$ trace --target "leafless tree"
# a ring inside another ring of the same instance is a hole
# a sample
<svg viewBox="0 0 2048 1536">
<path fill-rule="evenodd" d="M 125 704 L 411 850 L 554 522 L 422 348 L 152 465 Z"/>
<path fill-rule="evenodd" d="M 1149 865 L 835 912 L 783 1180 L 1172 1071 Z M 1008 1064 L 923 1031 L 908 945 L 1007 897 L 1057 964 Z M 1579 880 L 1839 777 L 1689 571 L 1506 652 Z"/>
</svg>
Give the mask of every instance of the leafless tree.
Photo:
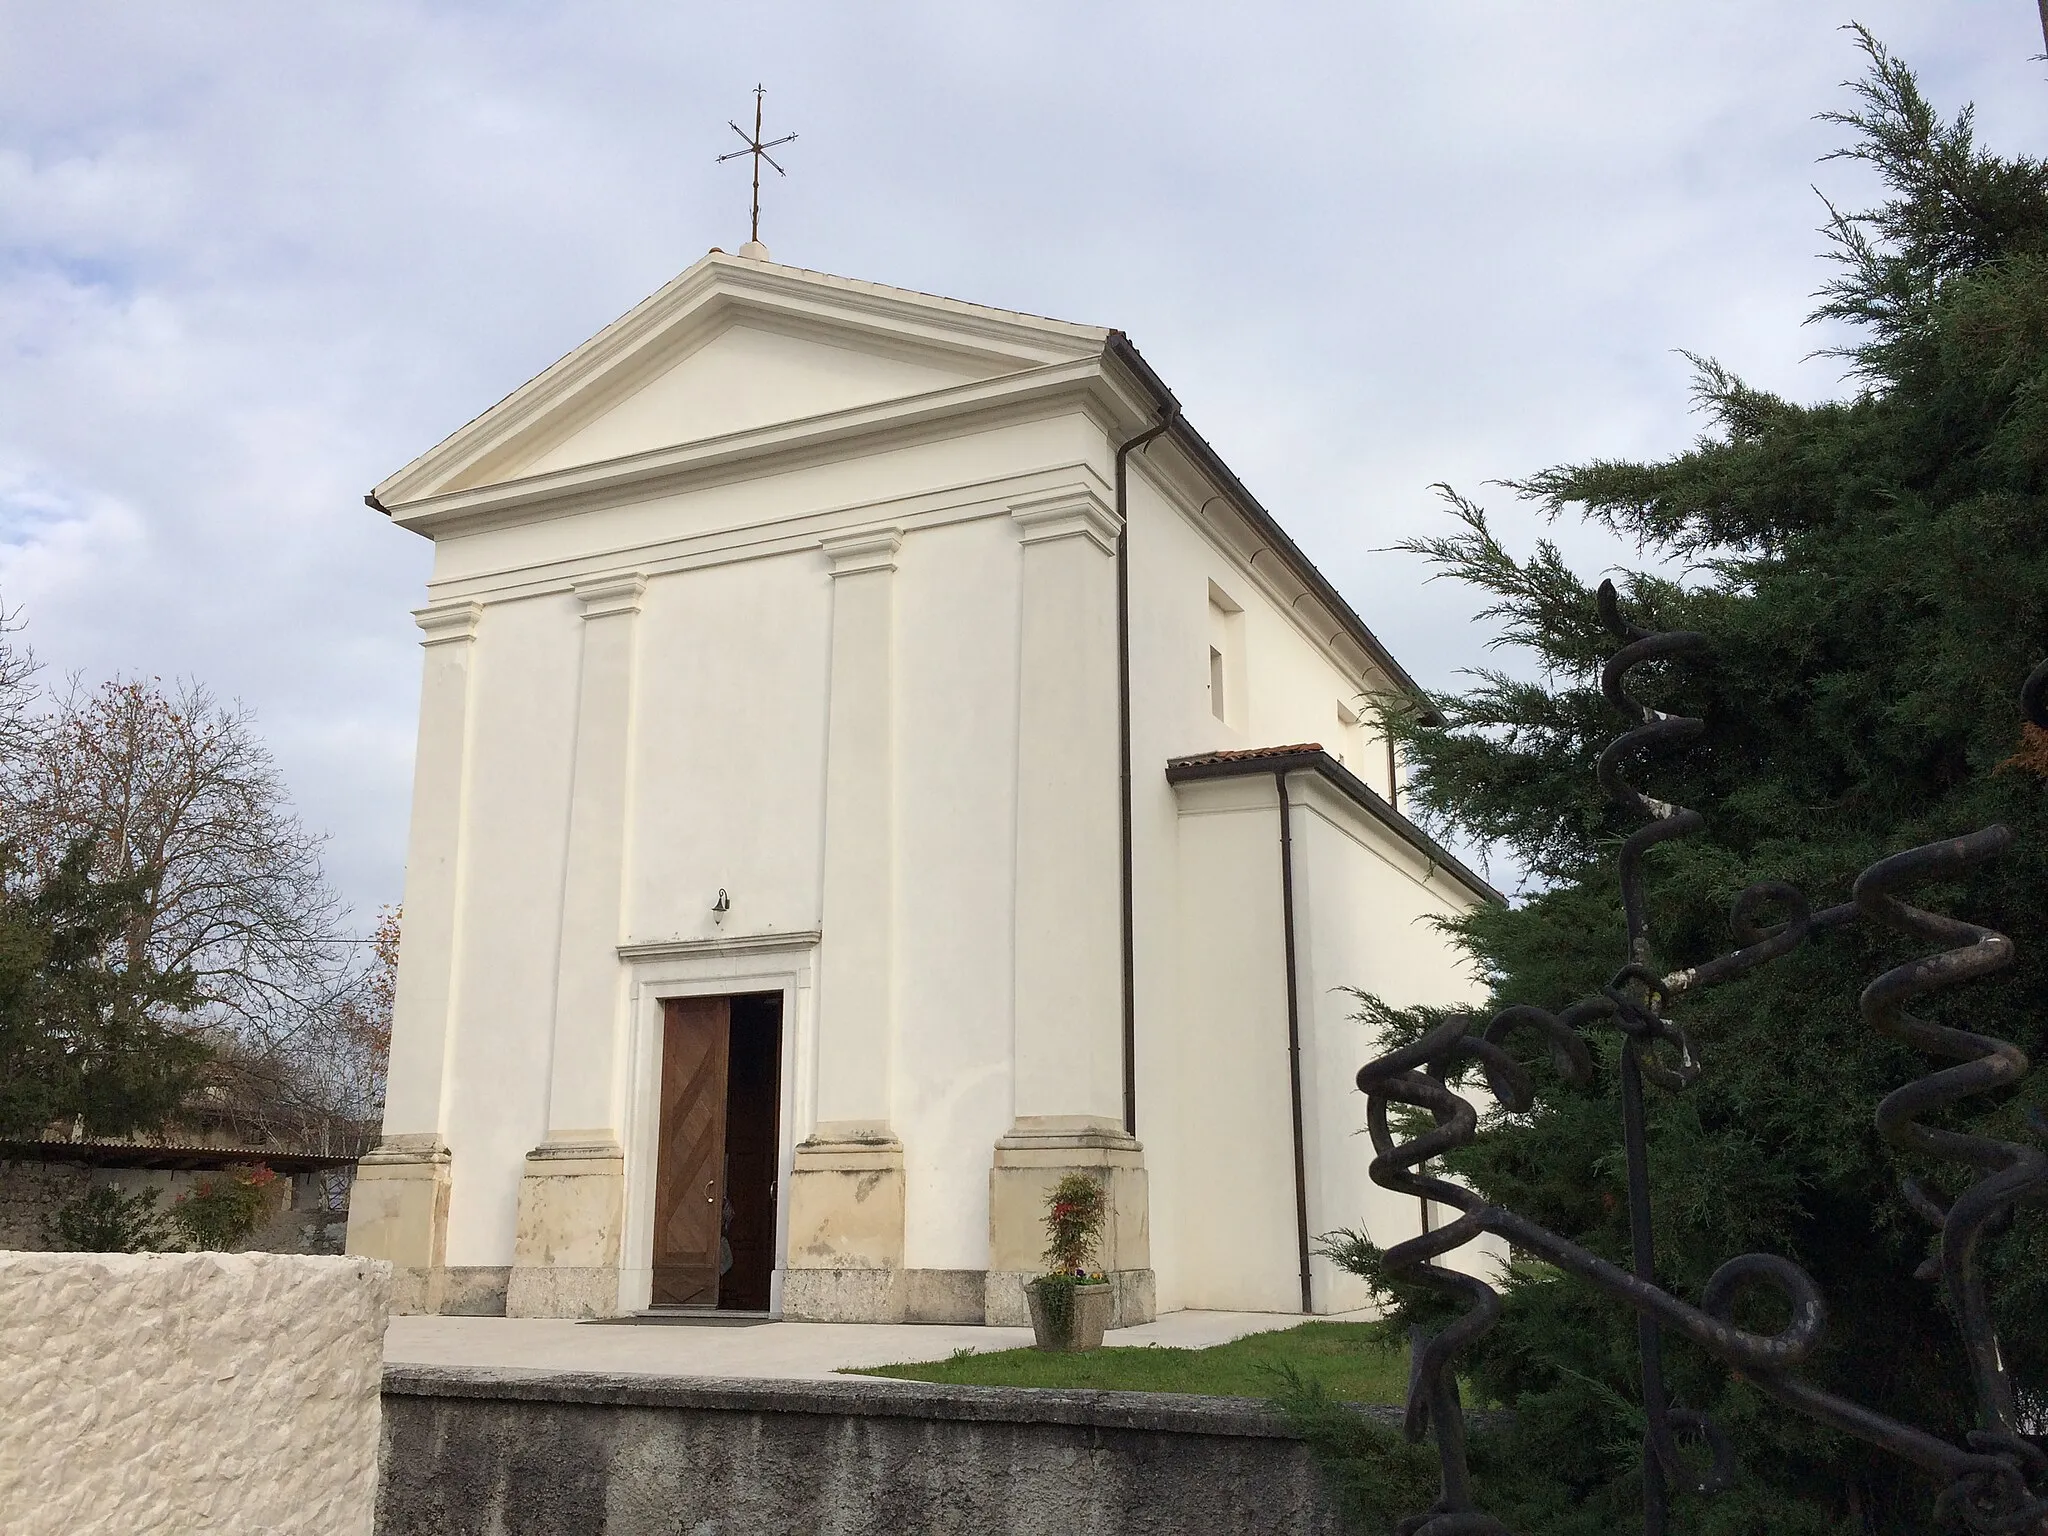
<svg viewBox="0 0 2048 1536">
<path fill-rule="evenodd" d="M 0 652 L 0 730 L 19 729 L 14 743 L 0 742 L 0 830 L 34 876 L 50 870 L 77 838 L 90 836 L 103 878 L 150 872 L 148 900 L 126 936 L 129 961 L 192 972 L 204 1001 L 191 1022 L 215 1044 L 216 1062 L 203 1105 L 242 1133 L 301 1142 L 331 1137 L 336 1122 L 364 1122 L 382 1097 L 375 1072 L 360 1063 L 364 1018 L 375 1011 L 379 968 L 374 947 L 349 935 L 346 911 L 324 880 L 320 840 L 294 816 L 275 764 L 244 708 L 219 702 L 201 685 L 129 678 L 86 689 L 75 681 L 50 709 L 6 715 L 6 655 Z"/>
<path fill-rule="evenodd" d="M 0 607 L 0 765 L 20 763 L 38 730 L 34 717 L 40 694 L 36 679 L 41 667 L 31 648 L 16 639 L 22 626 L 17 612 Z"/>
</svg>

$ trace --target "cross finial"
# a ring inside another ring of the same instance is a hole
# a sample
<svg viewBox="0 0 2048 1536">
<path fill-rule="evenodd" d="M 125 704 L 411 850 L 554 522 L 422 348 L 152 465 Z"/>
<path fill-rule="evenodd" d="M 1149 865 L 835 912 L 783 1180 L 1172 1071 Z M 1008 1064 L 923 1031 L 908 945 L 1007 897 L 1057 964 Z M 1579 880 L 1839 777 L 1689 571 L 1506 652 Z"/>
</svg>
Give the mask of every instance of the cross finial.
<svg viewBox="0 0 2048 1536">
<path fill-rule="evenodd" d="M 759 244 L 760 190 L 760 165 L 764 160 L 782 176 L 788 174 L 766 151 L 797 139 L 795 132 L 771 141 L 762 141 L 762 130 L 764 86 L 756 84 L 756 110 L 754 130 L 751 136 L 735 122 L 729 121 L 729 125 L 745 144 L 746 148 L 716 157 L 719 163 L 749 155 L 753 160 L 752 201 L 750 231 L 750 243 Z"/>
</svg>

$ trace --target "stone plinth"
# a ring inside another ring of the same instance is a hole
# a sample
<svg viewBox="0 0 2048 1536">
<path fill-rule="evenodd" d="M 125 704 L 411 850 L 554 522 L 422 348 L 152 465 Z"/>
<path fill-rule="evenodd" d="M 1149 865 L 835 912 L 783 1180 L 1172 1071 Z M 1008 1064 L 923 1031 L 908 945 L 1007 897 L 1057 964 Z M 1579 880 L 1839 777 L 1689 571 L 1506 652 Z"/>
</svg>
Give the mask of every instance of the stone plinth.
<svg viewBox="0 0 2048 1536">
<path fill-rule="evenodd" d="M 1044 1272 L 1045 1216 L 1048 1197 L 1056 1184 L 1069 1173 L 1083 1172 L 1105 1183 L 1109 1204 L 1098 1259 L 1113 1287 L 1112 1329 L 1152 1320 L 1156 1312 L 1154 1273 L 1150 1265 L 1148 1185 L 1141 1144 L 1117 1128 L 1061 1123 L 1048 1117 L 1020 1123 L 996 1144 L 990 1179 L 990 1265 L 986 1280 L 985 1321 L 992 1326 L 1027 1326 L 1030 1320 L 1025 1285 Z"/>
<path fill-rule="evenodd" d="M 790 1185 L 788 1264 L 784 1277 L 782 1315 L 800 1321 L 903 1321 L 908 1303 L 902 1278 L 904 1255 L 904 1160 L 901 1142 L 881 1131 L 836 1136 L 814 1135 L 797 1147 Z"/>
</svg>

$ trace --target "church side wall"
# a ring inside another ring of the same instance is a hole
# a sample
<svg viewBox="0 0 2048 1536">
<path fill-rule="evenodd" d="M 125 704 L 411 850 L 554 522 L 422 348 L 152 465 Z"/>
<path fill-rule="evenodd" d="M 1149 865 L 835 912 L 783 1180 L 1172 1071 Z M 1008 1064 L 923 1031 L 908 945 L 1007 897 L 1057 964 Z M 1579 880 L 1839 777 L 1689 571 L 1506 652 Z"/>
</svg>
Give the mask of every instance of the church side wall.
<svg viewBox="0 0 2048 1536">
<path fill-rule="evenodd" d="M 1132 698 L 1138 1126 L 1153 1187 L 1153 1243 L 1162 1308 L 1201 1304 L 1201 1252 L 1218 1220 L 1197 1173 L 1213 1122 L 1189 1116 L 1177 1074 L 1185 1067 L 1187 1020 L 1211 1007 L 1211 991 L 1185 968 L 1181 928 L 1184 895 L 1205 877 L 1184 861 L 1179 804 L 1163 773 L 1168 758 L 1213 751 L 1313 741 L 1332 747 L 1339 703 L 1355 703 L 1362 683 L 1345 675 L 1266 594 L 1242 560 L 1153 483 L 1137 455 L 1130 481 Z M 1224 650 L 1225 719 L 1211 710 L 1209 651 L 1213 643 Z M 1248 1105 L 1237 1116 L 1244 1136 L 1288 1138 L 1288 1121 L 1253 1126 Z M 1278 911 L 1278 870 L 1255 879 L 1248 896 Z M 1272 1203 L 1292 1212 L 1291 1160 L 1269 1193 Z M 1240 1021 L 1247 1037 L 1269 1038 L 1271 1018 L 1261 1015 Z M 1272 1305 L 1298 1307 L 1298 1282 L 1290 1277 Z M 1292 1225 L 1285 1236 L 1285 1276 L 1294 1276 Z M 1278 1065 L 1285 1066 L 1284 1012 L 1279 1016 Z M 1235 1241 L 1267 1241 L 1246 1228 Z M 1236 612 L 1216 607 L 1211 586 Z M 1278 824 L 1268 824 L 1263 835 L 1273 843 Z"/>
<path fill-rule="evenodd" d="M 1185 786 L 1179 809 L 1178 999 L 1172 1018 L 1171 1047 L 1161 1051 L 1150 1075 L 1155 1092 L 1139 1101 L 1154 1189 L 1153 1230 L 1173 1233 L 1171 1268 L 1161 1268 L 1162 1306 L 1292 1312 L 1300 1304 L 1295 1231 L 1277 798 L 1271 778 L 1256 777 Z"/>
<path fill-rule="evenodd" d="M 1393 1006 L 1483 1004 L 1487 992 L 1467 959 L 1438 932 L 1432 920 L 1469 909 L 1472 899 L 1314 775 L 1292 775 L 1289 792 L 1295 799 L 1297 957 L 1302 1024 L 1310 1233 L 1362 1228 L 1381 1248 L 1420 1233 L 1419 1202 L 1373 1185 L 1367 1171 L 1373 1155 L 1365 1129 L 1365 1100 L 1355 1087 L 1356 1070 L 1382 1047 L 1376 1033 L 1356 1020 L 1360 1005 L 1351 988 L 1379 996 Z M 1311 1259 L 1312 1286 L 1318 1311 L 1343 1311 L 1371 1304 L 1365 1283 L 1322 1258 Z M 1451 1261 L 1463 1267 L 1499 1245 L 1482 1242 Z"/>
<path fill-rule="evenodd" d="M 1162 1307 L 1216 1305 L 1217 1276 L 1231 1272 L 1230 1294 L 1265 1296 L 1259 1306 L 1299 1307 L 1284 1012 L 1280 963 L 1248 936 L 1279 919 L 1277 798 L 1264 778 L 1265 812 L 1241 815 L 1245 845 L 1237 865 L 1219 864 L 1215 827 L 1184 814 L 1193 785 L 1176 794 L 1163 777 L 1169 757 L 1315 741 L 1384 795 L 1390 788 L 1384 748 L 1367 724 L 1345 727 L 1339 709 L 1357 714 L 1375 679 L 1347 674 L 1267 592 L 1228 540 L 1155 484 L 1140 455 L 1131 474 L 1133 740 L 1138 1127 L 1153 1185 L 1153 1242 Z M 1310 1156 L 1324 1168 L 1311 1195 L 1312 1232 L 1358 1220 L 1380 1194 L 1365 1177 L 1365 1142 L 1352 1137 L 1364 1109 L 1351 1081 L 1369 1048 L 1339 987 L 1361 985 L 1402 1003 L 1458 1001 L 1472 992 L 1451 948 L 1417 919 L 1470 898 L 1440 877 L 1425 888 L 1405 867 L 1420 864 L 1389 833 L 1365 833 L 1366 841 L 1323 853 L 1314 896 L 1321 937 L 1300 933 L 1304 1029 L 1314 1027 L 1318 1082 Z M 1188 937 L 1219 921 L 1219 901 L 1236 913 L 1250 947 L 1232 963 L 1257 970 L 1239 982 L 1216 974 L 1213 943 Z M 1245 1151 L 1228 1178 L 1257 1181 L 1223 1203 L 1208 1149 L 1221 1131 L 1240 1139 Z M 1318 1310 L 1362 1302 L 1356 1284 L 1319 1260 L 1313 1272 Z M 1222 650 L 1223 719 L 1212 710 L 1210 647 Z M 1204 1089 L 1202 1055 L 1238 1066 Z M 1218 1249 L 1271 1248 L 1257 1260 L 1225 1260 Z M 1283 1086 L 1277 1110 L 1263 1083 L 1274 1072 Z M 1203 889 L 1220 879 L 1238 887 L 1229 898 Z M 1297 870 L 1297 897 L 1307 897 L 1310 873 Z"/>
</svg>

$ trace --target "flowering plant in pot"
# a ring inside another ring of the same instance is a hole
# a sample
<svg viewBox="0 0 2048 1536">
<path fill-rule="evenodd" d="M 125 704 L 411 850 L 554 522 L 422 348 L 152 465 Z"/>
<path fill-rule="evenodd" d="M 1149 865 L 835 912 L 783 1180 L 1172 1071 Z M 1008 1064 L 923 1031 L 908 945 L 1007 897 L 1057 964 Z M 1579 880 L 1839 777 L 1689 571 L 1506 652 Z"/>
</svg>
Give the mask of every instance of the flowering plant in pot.
<svg viewBox="0 0 2048 1536">
<path fill-rule="evenodd" d="M 1101 1180 L 1079 1171 L 1066 1174 L 1047 1195 L 1045 1224 L 1050 1242 L 1043 1255 L 1049 1272 L 1028 1284 L 1026 1289 L 1037 1349 L 1050 1351 L 1088 1350 L 1100 1347 L 1111 1312 L 1111 1287 L 1101 1267 L 1090 1265 L 1107 1216 L 1107 1194 Z"/>
</svg>

